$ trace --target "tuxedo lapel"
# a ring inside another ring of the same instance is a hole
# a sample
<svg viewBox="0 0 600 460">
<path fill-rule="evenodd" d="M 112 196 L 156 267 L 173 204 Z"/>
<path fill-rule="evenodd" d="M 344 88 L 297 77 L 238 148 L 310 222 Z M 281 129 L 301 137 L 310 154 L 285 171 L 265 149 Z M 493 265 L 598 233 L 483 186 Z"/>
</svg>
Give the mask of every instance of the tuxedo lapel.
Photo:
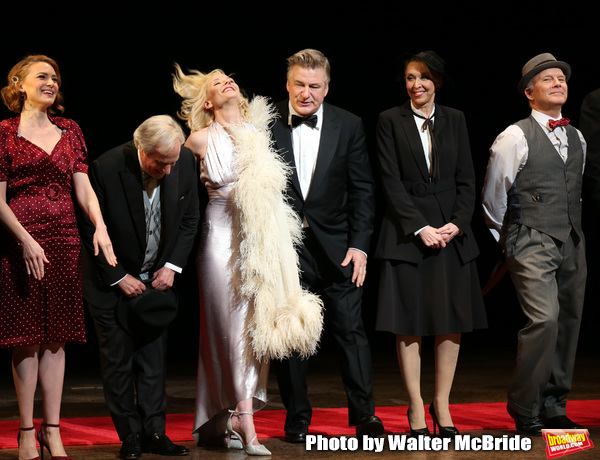
<svg viewBox="0 0 600 460">
<path fill-rule="evenodd" d="M 273 130 L 275 138 L 280 154 L 286 163 L 292 167 L 291 181 L 292 185 L 296 190 L 299 197 L 302 197 L 301 189 L 297 173 L 293 149 L 292 132 L 288 124 L 289 112 L 288 104 L 287 103 L 279 108 L 280 115 L 280 119 L 276 121 L 275 129 Z"/>
<path fill-rule="evenodd" d="M 340 127 L 339 118 L 330 108 L 327 104 L 323 104 L 323 122 L 321 128 L 321 135 L 319 145 L 319 149 L 314 173 L 311 181 L 310 190 L 312 190 L 317 187 L 325 178 L 329 167 L 337 149 L 340 135 Z M 310 191 L 307 196 L 310 197 Z"/>
<path fill-rule="evenodd" d="M 411 153 L 420 170 L 424 181 L 428 181 L 429 177 L 429 173 L 425 157 L 425 153 L 422 145 L 420 135 L 417 127 L 415 123 L 413 113 L 410 107 L 410 101 L 401 107 L 401 117 L 400 121 L 402 128 L 404 131 L 410 147 Z M 436 127 L 433 129 L 437 129 L 437 125 Z"/>
<path fill-rule="evenodd" d="M 170 234 L 173 229 L 172 224 L 175 222 L 179 198 L 179 175 L 180 171 L 178 162 L 171 169 L 170 174 L 166 175 L 163 180 L 162 191 L 162 217 L 161 242 L 167 240 L 170 236 Z"/>
<path fill-rule="evenodd" d="M 443 144 L 443 139 L 449 137 L 446 133 L 448 125 L 448 121 L 445 113 L 443 109 L 437 104 L 435 106 L 434 129 L 435 134 L 438 147 L 438 159 L 440 171 L 441 173 L 443 171 L 454 170 L 455 165 L 450 166 L 446 164 L 449 160 L 445 156 L 441 154 L 443 149 L 439 147 Z"/>
<path fill-rule="evenodd" d="M 126 202 L 129 208 L 131 218 L 140 244 L 145 248 L 145 215 L 142 192 L 143 192 L 139 162 L 137 155 L 137 150 L 129 150 L 124 152 L 126 160 L 126 168 L 120 172 L 120 177 L 124 192 Z"/>
</svg>

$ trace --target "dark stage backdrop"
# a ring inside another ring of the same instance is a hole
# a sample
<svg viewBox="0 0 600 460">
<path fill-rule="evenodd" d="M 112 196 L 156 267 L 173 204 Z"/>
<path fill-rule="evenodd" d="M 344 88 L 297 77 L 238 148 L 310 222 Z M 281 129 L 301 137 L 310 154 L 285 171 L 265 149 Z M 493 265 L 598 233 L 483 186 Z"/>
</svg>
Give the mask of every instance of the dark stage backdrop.
<svg viewBox="0 0 600 460">
<path fill-rule="evenodd" d="M 537 53 L 549 52 L 572 65 L 569 100 L 563 111 L 577 127 L 581 102 L 585 94 L 599 87 L 600 50 L 594 1 L 577 1 L 557 3 L 524 1 L 472 2 L 333 1 L 308 3 L 264 2 L 217 2 L 197 1 L 50 2 L 8 2 L 0 13 L 1 72 L 3 85 L 9 68 L 24 54 L 43 53 L 54 57 L 60 65 L 67 110 L 64 115 L 77 121 L 83 129 L 91 160 L 113 146 L 130 140 L 134 129 L 147 117 L 163 113 L 176 115 L 180 101 L 170 85 L 174 61 L 184 68 L 209 71 L 217 67 L 233 75 L 248 95 L 265 95 L 276 101 L 285 97 L 285 59 L 299 49 L 310 47 L 322 50 L 332 61 L 332 79 L 327 101 L 356 113 L 364 120 L 372 156 L 375 125 L 378 112 L 405 101 L 407 93 L 395 82 L 398 60 L 402 53 L 433 49 L 446 59 L 453 86 L 439 94 L 438 102 L 465 111 L 480 194 L 489 148 L 494 139 L 508 124 L 529 115 L 526 100 L 515 92 L 522 65 Z M 524 321 L 507 277 L 486 298 L 490 328 L 464 336 L 464 343 L 514 348 L 517 332 Z M 198 309 L 193 257 L 185 274 L 177 279 L 182 301 L 180 315 L 171 328 L 170 359 L 191 360 L 197 352 Z M 482 284 L 486 281 L 500 251 L 485 228 L 478 199 L 473 224 L 482 252 L 478 262 Z M 582 347 L 590 348 L 599 318 L 597 303 L 598 269 L 594 254 L 590 254 L 589 296 L 581 338 Z M 393 347 L 392 338 L 373 331 L 378 269 L 372 260 L 365 292 L 365 318 L 375 350 Z M 95 335 L 88 316 L 89 343 L 71 347 L 71 363 L 96 355 Z M 2 106 L 1 118 L 8 118 L 11 114 Z M 588 234 L 588 239 L 596 238 L 594 228 Z M 331 346 L 325 337 L 323 348 Z"/>
</svg>

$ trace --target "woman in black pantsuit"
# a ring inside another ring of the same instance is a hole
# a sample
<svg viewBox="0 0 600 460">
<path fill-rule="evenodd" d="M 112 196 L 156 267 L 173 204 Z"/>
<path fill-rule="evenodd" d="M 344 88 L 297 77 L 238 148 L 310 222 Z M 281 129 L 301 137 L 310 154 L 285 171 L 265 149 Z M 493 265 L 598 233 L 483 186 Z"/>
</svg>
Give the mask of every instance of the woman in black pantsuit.
<svg viewBox="0 0 600 460">
<path fill-rule="evenodd" d="M 465 119 L 462 112 L 435 104 L 435 95 L 442 85 L 444 77 L 444 62 L 435 52 L 427 51 L 409 57 L 405 64 L 403 76 L 410 101 L 380 114 L 377 127 L 377 146 L 381 180 L 386 201 L 385 212 L 375 256 L 382 261 L 376 329 L 396 334 L 398 359 L 409 400 L 408 418 L 412 435 L 429 434 L 420 388 L 421 336 L 435 336 L 435 393 L 429 411 L 442 436 L 452 436 L 457 433 L 449 411 L 449 397 L 459 352 L 461 333 L 487 326 L 475 261 L 478 250 L 470 225 L 475 201 L 475 180 Z"/>
</svg>

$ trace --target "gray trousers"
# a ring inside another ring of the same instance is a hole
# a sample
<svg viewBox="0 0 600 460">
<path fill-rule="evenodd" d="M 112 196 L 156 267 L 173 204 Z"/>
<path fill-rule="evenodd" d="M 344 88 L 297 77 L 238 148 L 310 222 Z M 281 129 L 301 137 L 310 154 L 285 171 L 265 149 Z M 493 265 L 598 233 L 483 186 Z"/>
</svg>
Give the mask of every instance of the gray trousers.
<svg viewBox="0 0 600 460">
<path fill-rule="evenodd" d="M 518 335 L 518 347 L 516 365 L 508 391 L 508 405 L 516 412 L 525 416 L 553 417 L 566 414 L 566 399 L 570 391 L 582 313 L 587 272 L 584 241 L 572 234 L 566 242 L 562 243 L 539 231 L 520 225 L 510 227 L 506 240 L 506 259 L 509 272 L 515 286 L 520 304 L 528 322 Z"/>
</svg>

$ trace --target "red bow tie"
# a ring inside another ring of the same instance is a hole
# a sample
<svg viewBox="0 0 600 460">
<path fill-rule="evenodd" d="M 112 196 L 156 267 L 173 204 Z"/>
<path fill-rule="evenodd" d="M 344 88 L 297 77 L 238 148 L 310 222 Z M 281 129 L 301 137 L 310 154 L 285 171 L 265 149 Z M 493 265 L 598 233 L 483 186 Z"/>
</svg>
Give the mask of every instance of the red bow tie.
<svg viewBox="0 0 600 460">
<path fill-rule="evenodd" d="M 554 120 L 550 119 L 549 122 L 550 130 L 553 131 L 556 127 L 561 126 L 566 126 L 569 124 L 570 120 L 564 117 L 558 120 Z"/>
</svg>

